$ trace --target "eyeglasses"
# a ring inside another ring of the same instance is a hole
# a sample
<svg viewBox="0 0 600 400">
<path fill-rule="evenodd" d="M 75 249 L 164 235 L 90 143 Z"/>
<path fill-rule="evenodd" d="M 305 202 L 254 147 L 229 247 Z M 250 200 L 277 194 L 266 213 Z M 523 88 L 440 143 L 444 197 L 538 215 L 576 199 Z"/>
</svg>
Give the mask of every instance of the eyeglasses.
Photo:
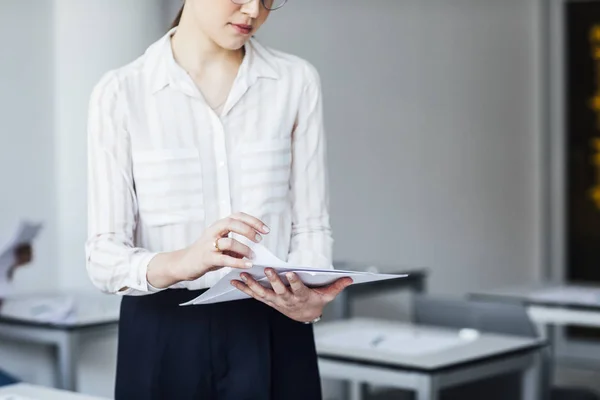
<svg viewBox="0 0 600 400">
<path fill-rule="evenodd" d="M 261 0 L 261 2 L 264 8 L 270 11 L 275 10 L 276 10 L 282 7 L 286 4 L 287 0 Z M 248 3 L 253 0 L 231 0 L 234 4 L 243 5 Z"/>
</svg>

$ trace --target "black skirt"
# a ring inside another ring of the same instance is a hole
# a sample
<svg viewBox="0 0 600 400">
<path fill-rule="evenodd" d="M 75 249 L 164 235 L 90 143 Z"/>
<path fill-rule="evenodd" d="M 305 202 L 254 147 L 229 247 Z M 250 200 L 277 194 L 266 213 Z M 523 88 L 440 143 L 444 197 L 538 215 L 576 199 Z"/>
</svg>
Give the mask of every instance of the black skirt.
<svg viewBox="0 0 600 400">
<path fill-rule="evenodd" d="M 293 321 L 277 311 L 253 299 L 214 304 L 182 307 L 178 305 L 197 296 L 202 292 L 183 290 L 167 290 L 147 296 L 125 296 L 121 303 L 115 400 L 196 399 L 209 400 L 321 400 L 321 388 L 312 326 Z"/>
</svg>

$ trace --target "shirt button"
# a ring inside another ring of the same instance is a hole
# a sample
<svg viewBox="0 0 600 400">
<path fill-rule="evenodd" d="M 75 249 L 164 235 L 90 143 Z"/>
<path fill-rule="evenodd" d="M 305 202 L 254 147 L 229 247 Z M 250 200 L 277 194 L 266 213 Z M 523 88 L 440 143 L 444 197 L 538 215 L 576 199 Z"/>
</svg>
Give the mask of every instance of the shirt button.
<svg viewBox="0 0 600 400">
<path fill-rule="evenodd" d="M 219 162 L 218 166 L 220 167 L 218 168 L 223 168 L 225 166 L 225 162 L 224 161 L 220 161 L 222 162 Z"/>
</svg>

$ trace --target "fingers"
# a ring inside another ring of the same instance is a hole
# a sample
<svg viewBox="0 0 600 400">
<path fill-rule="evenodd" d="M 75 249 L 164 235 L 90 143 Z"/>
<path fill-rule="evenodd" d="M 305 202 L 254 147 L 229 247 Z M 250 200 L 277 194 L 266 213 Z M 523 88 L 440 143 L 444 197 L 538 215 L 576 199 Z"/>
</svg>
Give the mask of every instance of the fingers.
<svg viewBox="0 0 600 400">
<path fill-rule="evenodd" d="M 348 277 L 344 277 L 339 279 L 333 283 L 326 287 L 319 290 L 323 297 L 326 302 L 330 302 L 334 300 L 336 296 L 340 293 L 347 287 L 353 283 L 352 279 Z"/>
<path fill-rule="evenodd" d="M 222 267 L 228 267 L 240 269 L 248 269 L 252 267 L 252 263 L 247 260 L 242 259 L 221 253 L 213 253 L 213 259 L 211 265 Z"/>
<path fill-rule="evenodd" d="M 281 280 L 277 274 L 274 270 L 270 268 L 266 268 L 265 273 L 273 289 L 276 294 L 282 296 L 290 294 L 289 290 Z"/>
<path fill-rule="evenodd" d="M 259 232 L 252 226 L 241 220 L 231 217 L 218 220 L 212 228 L 214 231 L 212 236 L 217 237 L 225 237 L 231 232 L 244 236 L 250 240 L 257 243 L 261 241 L 262 237 Z"/>
<path fill-rule="evenodd" d="M 248 274 L 242 273 L 240 276 L 246 285 L 256 296 L 252 296 L 254 297 L 258 296 L 258 298 L 270 301 L 274 299 L 275 293 L 273 290 L 266 288 L 261 285 Z"/>
<path fill-rule="evenodd" d="M 228 255 L 235 256 L 234 254 L 238 254 L 249 259 L 253 259 L 255 256 L 254 252 L 247 246 L 232 238 L 219 238 L 217 241 L 217 245 L 219 249 Z"/>
<path fill-rule="evenodd" d="M 223 254 L 239 259 L 245 258 L 244 257 L 244 256 L 237 253 L 236 253 L 229 251 L 223 251 Z"/>
<path fill-rule="evenodd" d="M 243 292 L 249 296 L 270 306 L 274 308 L 276 308 L 275 304 L 269 300 L 265 298 L 260 296 L 246 285 L 242 282 L 235 280 L 231 281 L 231 283 L 235 288 Z"/>
<path fill-rule="evenodd" d="M 257 231 L 266 234 L 270 232 L 270 229 L 266 225 L 266 224 L 257 218 L 243 212 L 239 212 L 232 215 L 231 218 L 241 221 L 255 229 Z"/>
<path fill-rule="evenodd" d="M 287 278 L 290 283 L 290 287 L 293 294 L 299 297 L 303 296 L 308 295 L 309 291 L 308 287 L 304 285 L 302 281 L 300 280 L 296 274 L 292 272 L 288 272 L 286 275 Z"/>
</svg>

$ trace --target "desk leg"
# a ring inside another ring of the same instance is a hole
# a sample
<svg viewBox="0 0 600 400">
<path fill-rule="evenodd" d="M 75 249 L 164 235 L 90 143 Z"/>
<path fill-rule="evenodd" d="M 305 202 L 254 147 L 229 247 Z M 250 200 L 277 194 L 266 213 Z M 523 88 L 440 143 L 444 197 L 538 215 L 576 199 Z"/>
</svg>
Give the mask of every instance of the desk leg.
<svg viewBox="0 0 600 400">
<path fill-rule="evenodd" d="M 546 374 L 547 374 L 547 378 L 550 383 L 554 381 L 554 377 L 556 364 L 557 332 L 558 327 L 552 324 L 548 324 L 546 327 L 546 337 L 549 344 L 549 349 L 548 362 Z"/>
<path fill-rule="evenodd" d="M 546 382 L 542 378 L 541 374 L 542 364 L 542 349 L 534 354 L 532 363 L 527 369 L 523 371 L 522 382 L 522 390 L 521 399 L 526 400 L 542 400 L 550 397 L 542 397 L 541 394 L 547 392 L 547 387 L 543 387 Z"/>
<path fill-rule="evenodd" d="M 332 317 L 333 321 L 334 320 L 346 319 L 350 317 L 350 300 L 348 295 L 346 291 L 342 291 L 330 305 Z M 344 400 L 353 399 L 353 387 L 350 386 L 353 385 L 345 381 L 340 381 L 335 383 L 331 383 L 337 387 L 334 389 L 340 399 Z"/>
<path fill-rule="evenodd" d="M 439 400 L 439 386 L 437 380 L 434 376 L 427 375 L 423 375 L 418 378 L 418 383 L 415 391 L 416 393 L 416 400 Z"/>
<path fill-rule="evenodd" d="M 365 386 L 362 382 L 353 381 L 349 383 L 349 387 L 350 393 L 348 398 L 351 400 L 363 400 L 364 396 Z"/>
<path fill-rule="evenodd" d="M 57 358 L 58 384 L 58 388 L 73 391 L 77 391 L 77 385 L 76 381 L 77 373 L 77 364 L 76 359 L 78 355 L 79 339 L 77 332 L 67 332 L 69 331 L 63 333 L 60 342 L 57 347 Z"/>
</svg>

